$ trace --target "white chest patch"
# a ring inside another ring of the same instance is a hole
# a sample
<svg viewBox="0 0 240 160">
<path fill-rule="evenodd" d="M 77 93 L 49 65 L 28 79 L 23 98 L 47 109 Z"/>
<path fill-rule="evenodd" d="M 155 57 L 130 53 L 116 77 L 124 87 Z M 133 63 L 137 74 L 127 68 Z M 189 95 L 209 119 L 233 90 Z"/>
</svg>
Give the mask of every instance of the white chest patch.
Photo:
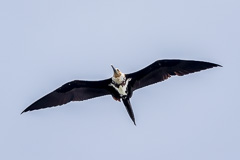
<svg viewBox="0 0 240 160">
<path fill-rule="evenodd" d="M 119 85 L 119 87 L 116 87 L 114 84 L 110 83 L 109 86 L 112 86 L 117 92 L 118 90 L 119 95 L 120 93 L 121 98 L 122 96 L 126 96 L 127 94 L 127 87 L 130 80 L 131 82 L 131 78 L 129 78 L 125 81 L 127 82 L 123 85 Z"/>
<path fill-rule="evenodd" d="M 122 86 L 121 84 L 117 90 L 121 96 L 126 96 L 127 94 L 127 84 L 126 84 Z"/>
</svg>

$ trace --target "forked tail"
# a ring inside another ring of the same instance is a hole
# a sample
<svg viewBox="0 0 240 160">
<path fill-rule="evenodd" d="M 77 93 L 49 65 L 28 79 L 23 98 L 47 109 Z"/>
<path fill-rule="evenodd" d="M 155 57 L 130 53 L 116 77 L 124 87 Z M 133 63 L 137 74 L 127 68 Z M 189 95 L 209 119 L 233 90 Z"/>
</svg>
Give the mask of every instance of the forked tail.
<svg viewBox="0 0 240 160">
<path fill-rule="evenodd" d="M 129 98 L 124 98 L 126 99 L 122 98 L 122 100 L 126 108 L 128 113 L 134 124 L 135 125 L 136 125 L 135 120 L 134 114 L 132 108 Z"/>
</svg>

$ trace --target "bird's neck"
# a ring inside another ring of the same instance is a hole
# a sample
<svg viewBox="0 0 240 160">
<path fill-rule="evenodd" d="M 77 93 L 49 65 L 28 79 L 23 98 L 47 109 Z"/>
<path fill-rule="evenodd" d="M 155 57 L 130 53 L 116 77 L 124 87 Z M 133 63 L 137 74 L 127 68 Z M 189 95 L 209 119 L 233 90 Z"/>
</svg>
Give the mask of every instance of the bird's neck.
<svg viewBox="0 0 240 160">
<path fill-rule="evenodd" d="M 126 78 L 125 74 L 121 73 L 121 75 L 117 77 L 113 76 L 112 79 L 113 82 L 119 85 L 124 84 L 126 82 Z"/>
</svg>

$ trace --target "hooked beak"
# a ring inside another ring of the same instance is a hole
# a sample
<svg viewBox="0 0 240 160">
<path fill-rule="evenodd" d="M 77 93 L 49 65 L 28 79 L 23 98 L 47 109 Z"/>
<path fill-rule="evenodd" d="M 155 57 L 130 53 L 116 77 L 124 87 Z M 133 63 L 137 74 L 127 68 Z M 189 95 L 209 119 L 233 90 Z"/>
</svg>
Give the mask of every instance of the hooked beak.
<svg viewBox="0 0 240 160">
<path fill-rule="evenodd" d="M 117 72 L 113 65 L 110 66 L 113 68 L 114 74 L 117 74 Z"/>
</svg>

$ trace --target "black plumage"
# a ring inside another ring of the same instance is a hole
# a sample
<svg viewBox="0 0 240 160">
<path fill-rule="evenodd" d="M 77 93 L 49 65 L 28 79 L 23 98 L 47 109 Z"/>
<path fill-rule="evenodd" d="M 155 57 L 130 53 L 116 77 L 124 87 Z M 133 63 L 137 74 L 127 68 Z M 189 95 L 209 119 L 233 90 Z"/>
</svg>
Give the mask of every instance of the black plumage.
<svg viewBox="0 0 240 160">
<path fill-rule="evenodd" d="M 111 84 L 111 79 L 106 79 L 108 80 L 98 81 L 86 81 L 76 80 L 65 84 L 59 88 L 43 97 L 35 102 L 25 109 L 22 113 L 25 112 L 44 108 L 57 106 L 65 104 L 72 101 L 81 101 L 93 98 L 110 94 L 110 90 L 106 89 L 106 88 L 110 82 Z"/>
<path fill-rule="evenodd" d="M 200 61 L 184 60 L 158 60 L 150 65 L 136 72 L 125 75 L 118 70 L 113 67 L 114 71 L 114 76 L 112 77 L 118 78 L 124 75 L 125 79 L 121 83 L 117 84 L 113 80 L 115 79 L 111 78 L 99 81 L 87 81 L 77 80 L 67 83 L 50 93 L 35 102 L 25 109 L 22 113 L 29 111 L 50 107 L 62 105 L 72 101 L 81 101 L 93 98 L 107 95 L 111 95 L 114 99 L 119 101 L 122 99 L 125 106 L 130 117 L 135 125 L 135 120 L 133 111 L 130 103 L 130 99 L 134 90 L 165 80 L 174 75 L 182 76 L 187 74 L 192 73 L 211 68 L 220 66 L 220 65 L 212 63 Z M 126 92 L 123 88 L 124 93 L 120 92 L 120 86 L 125 87 L 126 85 Z M 129 81 L 127 84 L 127 79 Z"/>
<path fill-rule="evenodd" d="M 200 61 L 186 60 L 159 60 L 155 62 L 139 71 L 129 74 L 126 75 L 126 77 L 133 77 L 131 82 L 130 82 L 132 86 L 132 91 L 155 83 L 163 81 L 169 78 L 169 77 L 177 75 L 177 76 L 181 76 L 196 72 L 207 69 L 220 66 L 220 65 L 212 63 Z"/>
</svg>

